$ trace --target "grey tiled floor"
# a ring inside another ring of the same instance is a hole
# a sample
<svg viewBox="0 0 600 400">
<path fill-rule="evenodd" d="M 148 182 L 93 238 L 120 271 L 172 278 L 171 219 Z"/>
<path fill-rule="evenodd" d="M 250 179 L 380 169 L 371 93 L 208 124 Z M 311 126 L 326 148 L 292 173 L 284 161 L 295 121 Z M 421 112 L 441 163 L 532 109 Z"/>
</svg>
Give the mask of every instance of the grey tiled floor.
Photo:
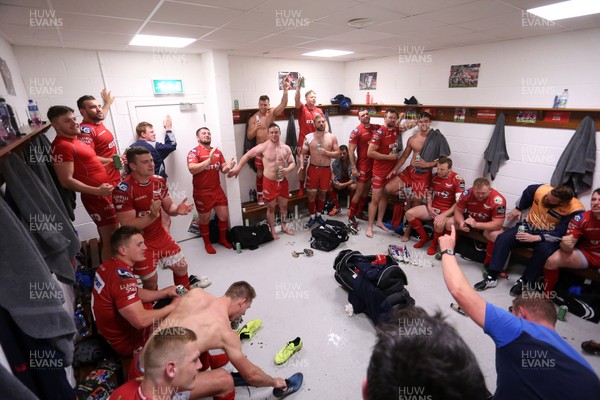
<svg viewBox="0 0 600 400">
<path fill-rule="evenodd" d="M 361 232 L 330 253 L 316 251 L 313 257 L 292 258 L 291 252 L 309 248 L 310 231 L 298 230 L 295 236 L 281 235 L 278 241 L 269 243 L 254 251 L 245 250 L 240 254 L 216 245 L 217 255 L 206 255 L 200 238 L 179 243 L 190 266 L 190 273 L 209 276 L 214 283 L 206 290 L 215 295 L 221 296 L 230 284 L 237 280 L 246 280 L 254 286 L 258 295 L 244 320 L 263 319 L 263 326 L 252 340 L 243 344 L 243 350 L 251 361 L 273 376 L 287 377 L 300 370 L 304 375 L 304 384 L 300 391 L 291 398 L 304 399 L 361 399 L 361 382 L 365 375 L 375 337 L 373 325 L 364 314 L 347 317 L 344 310 L 348 295 L 333 278 L 333 260 L 340 250 L 349 248 L 367 254 L 385 254 L 389 243 L 400 244 L 400 237 L 377 230 L 372 240 L 364 235 L 366 223 L 361 221 Z M 476 355 L 490 391 L 494 392 L 496 379 L 493 341 L 469 319 L 456 313 L 449 308 L 452 299 L 445 287 L 442 277 L 440 264 L 434 260 L 434 268 L 403 266 L 409 281 L 408 289 L 418 305 L 430 312 L 441 309 L 451 324 L 457 329 Z M 558 322 L 557 331 L 574 347 L 580 351 L 580 341 L 591 339 L 600 340 L 599 325 L 568 315 L 567 322 Z M 523 266 L 513 265 L 511 281 L 501 280 L 497 288 L 481 292 L 484 298 L 499 306 L 508 307 L 512 299 L 507 293 Z M 299 335 L 304 343 L 303 349 L 282 366 L 276 366 L 272 360 L 279 349 Z M 237 388 L 237 399 L 272 399 L 271 388 Z M 460 263 L 471 284 L 481 279 L 481 266 L 461 259 Z M 171 271 L 161 271 L 159 282 L 161 287 L 172 283 Z M 584 355 L 596 371 L 600 375 L 600 357 Z M 345 214 L 335 218 L 345 221 Z M 407 247 L 412 250 L 412 240 Z"/>
</svg>

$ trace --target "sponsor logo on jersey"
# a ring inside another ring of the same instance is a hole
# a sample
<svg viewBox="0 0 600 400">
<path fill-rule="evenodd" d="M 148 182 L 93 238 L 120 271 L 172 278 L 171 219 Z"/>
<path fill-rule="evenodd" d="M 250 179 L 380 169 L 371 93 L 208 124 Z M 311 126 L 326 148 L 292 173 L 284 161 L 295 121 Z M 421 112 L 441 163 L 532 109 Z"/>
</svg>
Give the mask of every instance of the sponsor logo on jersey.
<svg viewBox="0 0 600 400">
<path fill-rule="evenodd" d="M 99 293 L 101 292 L 105 285 L 104 281 L 101 278 L 98 274 L 95 275 L 94 284 L 94 289 Z"/>
<path fill-rule="evenodd" d="M 117 269 L 117 273 L 120 278 L 125 279 L 135 279 L 135 276 L 129 271 L 125 269 Z"/>
<path fill-rule="evenodd" d="M 501 215 L 505 214 L 505 208 L 504 206 L 500 206 L 498 207 L 497 208 L 497 215 Z"/>
<path fill-rule="evenodd" d="M 573 220 L 577 222 L 579 222 L 582 218 L 582 216 L 581 215 L 578 215 L 574 216 Z"/>
<path fill-rule="evenodd" d="M 502 204 L 503 202 L 503 201 L 502 197 L 498 196 L 495 196 L 494 201 L 495 204 Z"/>
<path fill-rule="evenodd" d="M 129 189 L 129 184 L 123 181 L 117 185 L 117 190 L 125 192 Z"/>
<path fill-rule="evenodd" d="M 91 134 L 92 130 L 91 131 L 91 127 L 87 126 L 81 126 L 80 129 L 81 133 L 86 134 Z"/>
</svg>

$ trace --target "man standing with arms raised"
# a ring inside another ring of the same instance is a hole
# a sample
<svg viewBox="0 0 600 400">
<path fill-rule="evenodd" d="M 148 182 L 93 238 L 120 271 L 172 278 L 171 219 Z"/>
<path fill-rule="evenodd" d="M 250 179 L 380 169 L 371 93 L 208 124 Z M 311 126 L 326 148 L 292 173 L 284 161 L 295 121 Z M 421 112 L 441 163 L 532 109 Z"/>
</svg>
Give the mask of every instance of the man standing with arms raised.
<svg viewBox="0 0 600 400">
<path fill-rule="evenodd" d="M 247 134 L 247 138 L 250 140 L 256 139 L 256 144 L 259 145 L 269 140 L 269 134 L 268 130 L 270 125 L 274 122 L 275 118 L 283 114 L 288 102 L 288 96 L 289 82 L 283 81 L 283 95 L 280 104 L 274 109 L 270 109 L 270 98 L 266 95 L 260 96 L 258 105 L 259 109 L 256 113 L 251 116 L 248 123 Z M 256 178 L 257 201 L 258 205 L 264 205 L 263 190 L 263 184 L 264 168 L 262 160 L 262 156 L 255 156 Z"/>
<path fill-rule="evenodd" d="M 310 157 L 310 164 L 306 172 L 307 181 L 308 207 L 310 218 L 306 225 L 307 228 L 311 228 L 315 223 L 324 224 L 321 213 L 325 204 L 326 196 L 330 186 L 331 180 L 331 159 L 339 157 L 339 148 L 337 138 L 332 134 L 326 131 L 326 122 L 325 117 L 321 115 L 317 115 L 314 120 L 316 131 L 307 135 L 304 141 L 300 161 L 300 167 L 298 171 L 299 175 L 303 173 L 306 160 Z"/>
<path fill-rule="evenodd" d="M 300 99 L 300 89 L 304 81 L 304 77 L 300 77 L 298 81 L 296 89 L 295 101 L 296 115 L 299 125 L 298 147 L 297 152 L 299 155 L 302 153 L 305 137 L 316 130 L 314 122 L 317 115 L 324 116 L 324 112 L 318 107 L 316 107 L 316 93 L 312 90 L 308 91 L 305 95 L 306 104 L 303 104 Z M 298 195 L 301 196 L 304 194 L 304 190 L 306 171 L 301 169 L 299 170 L 300 188 Z M 326 131 L 329 131 L 329 127 L 325 121 Z"/>
<path fill-rule="evenodd" d="M 83 118 L 81 125 L 81 131 L 77 138 L 90 146 L 94 150 L 103 166 L 104 166 L 111 179 L 111 183 L 116 186 L 120 182 L 121 178 L 120 171 L 116 169 L 113 160 L 113 156 L 117 154 L 117 145 L 113 135 L 104 125 L 102 121 L 104 120 L 107 112 L 114 99 L 111 95 L 110 91 L 103 89 L 101 95 L 105 103 L 102 108 L 96 99 L 90 95 L 81 96 L 77 101 L 77 106 Z"/>
<path fill-rule="evenodd" d="M 356 228 L 358 225 L 355 215 L 362 215 L 364 206 L 367 200 L 367 196 L 371 182 L 373 162 L 373 159 L 367 156 L 368 149 L 373 133 L 377 131 L 381 126 L 376 124 L 370 124 L 370 116 L 367 109 L 361 108 L 358 113 L 358 117 L 360 124 L 351 132 L 349 142 L 349 154 L 353 177 L 357 179 L 357 188 L 349 206 L 348 215 L 349 223 Z"/>
<path fill-rule="evenodd" d="M 267 202 L 267 218 L 272 235 L 275 240 L 279 238 L 275 230 L 275 206 L 279 205 L 282 227 L 282 231 L 287 234 L 293 235 L 294 231 L 286 227 L 287 219 L 287 209 L 289 194 L 289 186 L 286 175 L 294 170 L 296 166 L 294 160 L 291 148 L 280 141 L 281 132 L 279 127 L 276 123 L 271 123 L 268 129 L 269 135 L 269 140 L 254 147 L 243 156 L 238 165 L 228 173 L 228 177 L 237 177 L 242 167 L 247 163 L 250 158 L 261 156 L 264 167 L 264 187 L 265 198 Z"/>
</svg>

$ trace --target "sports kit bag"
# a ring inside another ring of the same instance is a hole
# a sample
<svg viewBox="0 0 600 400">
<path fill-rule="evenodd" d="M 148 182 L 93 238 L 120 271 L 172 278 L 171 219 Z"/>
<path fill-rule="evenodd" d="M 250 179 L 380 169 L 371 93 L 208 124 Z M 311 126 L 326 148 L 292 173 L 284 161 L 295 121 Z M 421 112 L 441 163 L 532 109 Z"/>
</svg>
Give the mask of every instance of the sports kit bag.
<svg viewBox="0 0 600 400">
<path fill-rule="evenodd" d="M 269 242 L 273 240 L 273 237 L 268 226 L 268 225 L 262 224 L 252 226 L 234 226 L 229 233 L 230 242 L 235 246 L 236 243 L 240 243 L 241 248 L 253 250 L 257 249 L 261 244 Z"/>
<path fill-rule="evenodd" d="M 333 220 L 326 220 L 324 224 L 312 229 L 310 243 L 311 248 L 328 252 L 337 248 L 339 244 L 348 240 L 348 228 L 344 223 Z"/>
<path fill-rule="evenodd" d="M 371 255 L 367 256 L 363 255 L 358 251 L 348 250 L 342 250 L 336 257 L 334 264 L 334 278 L 346 291 L 351 292 L 354 290 L 354 282 L 359 275 L 370 282 L 374 286 L 381 291 L 390 305 L 403 308 L 416 303 L 405 287 L 409 283 L 406 274 L 400 267 L 390 256 L 386 255 L 384 264 L 377 263 L 373 264 L 380 256 Z"/>
</svg>

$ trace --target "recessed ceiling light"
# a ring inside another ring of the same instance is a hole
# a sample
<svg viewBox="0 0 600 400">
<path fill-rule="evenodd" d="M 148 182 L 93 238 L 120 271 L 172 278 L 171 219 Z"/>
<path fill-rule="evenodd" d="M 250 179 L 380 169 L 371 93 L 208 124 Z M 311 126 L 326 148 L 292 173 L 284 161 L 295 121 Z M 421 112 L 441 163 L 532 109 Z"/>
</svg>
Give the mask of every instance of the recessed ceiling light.
<svg viewBox="0 0 600 400">
<path fill-rule="evenodd" d="M 333 57 L 345 55 L 349 54 L 353 54 L 355 52 L 349 51 L 336 50 L 326 49 L 322 49 L 324 50 L 320 50 L 302 54 L 304 56 L 326 57 Z"/>
<path fill-rule="evenodd" d="M 165 47 L 178 48 L 183 48 L 197 40 L 192 38 L 174 37 L 165 36 L 145 35 L 136 35 L 129 44 L 135 46 Z"/>
<path fill-rule="evenodd" d="M 370 25 L 374 22 L 372 19 L 366 18 L 357 18 L 348 21 L 347 25 L 353 28 L 360 29 L 364 28 Z"/>
<path fill-rule="evenodd" d="M 600 13 L 600 1 L 582 0 L 570 0 L 562 2 L 534 8 L 526 10 L 527 12 L 538 16 L 547 20 L 552 21 L 588 15 Z"/>
</svg>

